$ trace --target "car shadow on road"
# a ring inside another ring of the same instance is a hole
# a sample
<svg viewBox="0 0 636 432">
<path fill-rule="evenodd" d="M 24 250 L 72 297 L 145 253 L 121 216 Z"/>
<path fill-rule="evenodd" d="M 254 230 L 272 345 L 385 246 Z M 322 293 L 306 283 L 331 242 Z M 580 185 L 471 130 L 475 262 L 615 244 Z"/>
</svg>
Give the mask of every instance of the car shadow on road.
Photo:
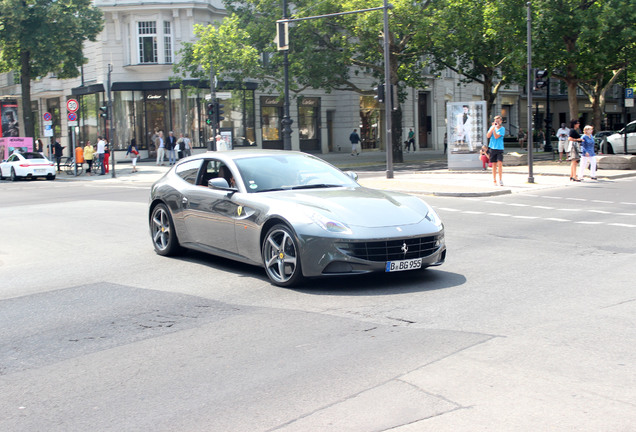
<svg viewBox="0 0 636 432">
<path fill-rule="evenodd" d="M 391 273 L 374 273 L 355 275 L 331 276 L 308 278 L 303 281 L 300 286 L 280 289 L 291 289 L 298 292 L 313 295 L 365 295 L 392 295 L 452 288 L 466 283 L 465 275 L 445 271 L 440 267 L 431 267 L 426 269 Z M 233 273 L 242 277 L 254 278 L 265 282 L 269 282 L 263 268 L 196 251 L 190 250 L 181 255 L 180 259 L 218 270 Z"/>
<path fill-rule="evenodd" d="M 335 276 L 307 279 L 302 287 L 293 288 L 299 292 L 314 295 L 346 295 L 351 296 L 390 295 L 446 289 L 465 284 L 466 280 L 465 275 L 444 271 L 439 268 L 428 268 L 428 269 L 395 273 L 376 273 L 346 276 Z"/>
</svg>

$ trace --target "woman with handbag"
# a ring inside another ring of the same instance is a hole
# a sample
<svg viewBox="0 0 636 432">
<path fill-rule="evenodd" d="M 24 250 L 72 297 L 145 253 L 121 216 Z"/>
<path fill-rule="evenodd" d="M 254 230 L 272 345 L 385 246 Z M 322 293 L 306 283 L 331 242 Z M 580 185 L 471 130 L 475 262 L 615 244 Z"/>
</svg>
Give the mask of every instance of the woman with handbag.
<svg viewBox="0 0 636 432">
<path fill-rule="evenodd" d="M 568 158 L 571 162 L 571 172 L 570 181 L 580 182 L 577 176 L 577 167 L 580 160 L 580 142 L 582 142 L 581 136 L 578 130 L 580 126 L 580 122 L 575 119 L 571 120 L 571 124 L 568 141 L 569 140 L 568 152 L 569 154 Z"/>
</svg>

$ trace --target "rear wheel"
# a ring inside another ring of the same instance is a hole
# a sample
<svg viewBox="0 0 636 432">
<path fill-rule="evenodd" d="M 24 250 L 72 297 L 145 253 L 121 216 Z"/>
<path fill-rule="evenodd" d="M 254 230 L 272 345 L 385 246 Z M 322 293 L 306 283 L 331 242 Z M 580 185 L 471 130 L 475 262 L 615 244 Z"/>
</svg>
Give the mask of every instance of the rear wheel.
<svg viewBox="0 0 636 432">
<path fill-rule="evenodd" d="M 51 173 L 47 174 L 46 178 L 48 179 L 46 180 L 55 180 L 56 176 L 53 174 L 49 174 Z"/>
<path fill-rule="evenodd" d="M 271 228 L 268 232 L 262 246 L 262 257 L 267 275 L 271 282 L 279 286 L 288 287 L 296 285 L 303 279 L 298 244 L 293 233 L 290 228 L 285 225 L 279 224 Z"/>
<path fill-rule="evenodd" d="M 153 211 L 150 220 L 150 227 L 153 244 L 156 253 L 163 256 L 168 256 L 176 254 L 180 248 L 176 234 L 174 224 L 170 213 L 167 206 L 164 204 L 158 204 Z"/>
</svg>

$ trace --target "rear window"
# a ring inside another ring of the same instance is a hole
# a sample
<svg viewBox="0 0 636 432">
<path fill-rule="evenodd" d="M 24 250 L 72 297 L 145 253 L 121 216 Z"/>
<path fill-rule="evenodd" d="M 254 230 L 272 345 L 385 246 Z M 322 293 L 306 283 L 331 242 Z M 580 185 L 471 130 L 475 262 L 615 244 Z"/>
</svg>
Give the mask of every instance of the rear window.
<svg viewBox="0 0 636 432">
<path fill-rule="evenodd" d="M 43 158 L 42 154 L 34 152 L 29 152 L 25 153 L 20 154 L 26 159 L 41 159 Z"/>
<path fill-rule="evenodd" d="M 178 165 L 175 170 L 176 174 L 190 184 L 195 185 L 196 183 L 198 173 L 202 163 L 200 159 L 197 160 L 189 161 Z"/>
</svg>

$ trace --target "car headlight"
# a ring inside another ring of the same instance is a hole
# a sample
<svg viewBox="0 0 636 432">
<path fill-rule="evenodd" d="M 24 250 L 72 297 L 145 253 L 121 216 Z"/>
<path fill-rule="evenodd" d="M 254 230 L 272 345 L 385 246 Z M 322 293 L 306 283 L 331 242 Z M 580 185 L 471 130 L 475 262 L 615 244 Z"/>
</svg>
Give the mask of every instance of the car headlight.
<svg viewBox="0 0 636 432">
<path fill-rule="evenodd" d="M 313 213 L 309 216 L 312 220 L 314 222 L 326 231 L 334 233 L 345 234 L 352 234 L 351 229 L 345 224 L 336 220 L 327 217 L 321 214 L 317 213 Z"/>
<path fill-rule="evenodd" d="M 442 226 L 442 221 L 433 208 L 427 205 L 428 207 L 428 211 L 426 216 L 424 217 L 436 226 Z"/>
</svg>

